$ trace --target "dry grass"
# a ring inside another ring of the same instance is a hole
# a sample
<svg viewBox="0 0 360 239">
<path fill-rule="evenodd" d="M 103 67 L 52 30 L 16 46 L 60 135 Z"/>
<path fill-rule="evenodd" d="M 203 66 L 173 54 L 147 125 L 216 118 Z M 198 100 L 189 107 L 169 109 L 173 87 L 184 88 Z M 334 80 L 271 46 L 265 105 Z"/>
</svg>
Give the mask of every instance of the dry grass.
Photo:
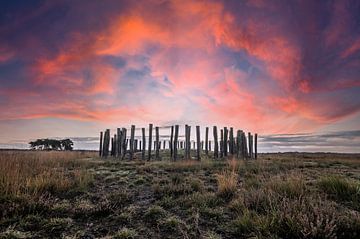
<svg viewBox="0 0 360 239">
<path fill-rule="evenodd" d="M 225 199 L 230 199 L 235 195 L 237 190 L 238 176 L 237 165 L 236 165 L 230 161 L 230 168 L 224 169 L 221 173 L 217 174 L 216 175 L 217 182 L 218 188 L 218 195 Z"/>
<path fill-rule="evenodd" d="M 75 185 L 82 186 L 90 180 L 90 176 L 79 167 L 84 164 L 84 161 L 78 160 L 85 158 L 94 157 L 97 153 L 87 152 L 79 152 L 75 151 L 71 152 L 65 152 L 49 151 L 45 152 L 41 151 L 2 151 L 0 154 L 0 195 L 9 196 L 16 196 L 42 193 L 46 191 L 55 192 L 61 192 L 66 190 Z"/>
</svg>

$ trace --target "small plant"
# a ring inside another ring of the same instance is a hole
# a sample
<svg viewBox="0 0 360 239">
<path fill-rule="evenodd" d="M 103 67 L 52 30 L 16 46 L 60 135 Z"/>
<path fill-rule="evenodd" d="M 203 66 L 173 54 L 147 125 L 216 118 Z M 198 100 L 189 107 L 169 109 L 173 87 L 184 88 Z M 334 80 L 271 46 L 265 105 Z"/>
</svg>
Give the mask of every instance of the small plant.
<svg viewBox="0 0 360 239">
<path fill-rule="evenodd" d="M 233 171 L 226 170 L 221 173 L 216 175 L 217 179 L 218 189 L 218 195 L 223 198 L 226 199 L 230 199 L 236 194 L 237 186 L 237 182 L 238 182 L 237 178 L 237 174 Z"/>
<path fill-rule="evenodd" d="M 166 212 L 162 207 L 158 206 L 155 206 L 151 207 L 145 212 L 144 216 L 145 220 L 152 223 L 156 223 L 162 218 L 166 215 Z"/>
<path fill-rule="evenodd" d="M 135 238 L 137 234 L 135 230 L 126 228 L 123 228 L 117 232 L 113 237 L 115 239 L 133 239 Z"/>
</svg>

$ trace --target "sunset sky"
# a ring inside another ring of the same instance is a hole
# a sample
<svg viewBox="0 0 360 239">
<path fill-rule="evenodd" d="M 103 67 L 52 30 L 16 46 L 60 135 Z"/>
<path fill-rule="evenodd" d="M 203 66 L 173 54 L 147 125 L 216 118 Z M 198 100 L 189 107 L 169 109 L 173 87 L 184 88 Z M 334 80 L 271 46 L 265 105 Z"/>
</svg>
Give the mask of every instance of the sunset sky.
<svg viewBox="0 0 360 239">
<path fill-rule="evenodd" d="M 23 140 L 46 137 L 97 137 L 99 131 L 106 128 L 127 127 L 133 124 L 142 127 L 152 123 L 162 126 L 178 124 L 231 126 L 263 135 L 263 145 L 277 139 L 275 135 L 291 135 L 298 139 L 292 144 L 306 147 L 316 136 L 316 142 L 326 143 L 327 150 L 340 145 L 339 151 L 360 151 L 360 1 L 264 1 L 258 0 L 242 1 L 238 0 L 218 1 L 149 0 L 145 1 L 90 1 L 86 0 L 16 1 L 0 2 L 0 144 L 10 145 Z"/>
</svg>

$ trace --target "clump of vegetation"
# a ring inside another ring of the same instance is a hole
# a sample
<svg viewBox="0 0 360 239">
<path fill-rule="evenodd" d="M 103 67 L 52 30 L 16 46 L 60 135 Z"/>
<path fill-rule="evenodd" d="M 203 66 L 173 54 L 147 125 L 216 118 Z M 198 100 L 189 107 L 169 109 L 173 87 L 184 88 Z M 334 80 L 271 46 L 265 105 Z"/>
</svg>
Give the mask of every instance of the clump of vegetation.
<svg viewBox="0 0 360 239">
<path fill-rule="evenodd" d="M 166 212 L 162 207 L 158 206 L 152 206 L 145 212 L 144 217 L 146 221 L 152 223 L 157 224 L 161 218 L 162 219 L 166 214 Z"/>
<path fill-rule="evenodd" d="M 355 208 L 359 210 L 360 210 L 360 183 L 355 181 L 344 178 L 337 176 L 327 176 L 321 178 L 318 183 L 319 187 L 325 192 L 329 195 L 336 200 L 346 202 Z"/>
<path fill-rule="evenodd" d="M 133 239 L 135 238 L 137 234 L 135 230 L 133 229 L 125 228 L 123 228 L 117 232 L 113 237 L 115 239 Z"/>
<path fill-rule="evenodd" d="M 236 172 L 232 170 L 224 170 L 224 171 L 216 175 L 217 179 L 218 189 L 218 195 L 223 198 L 228 200 L 232 198 L 236 193 L 237 190 L 238 176 Z"/>
</svg>

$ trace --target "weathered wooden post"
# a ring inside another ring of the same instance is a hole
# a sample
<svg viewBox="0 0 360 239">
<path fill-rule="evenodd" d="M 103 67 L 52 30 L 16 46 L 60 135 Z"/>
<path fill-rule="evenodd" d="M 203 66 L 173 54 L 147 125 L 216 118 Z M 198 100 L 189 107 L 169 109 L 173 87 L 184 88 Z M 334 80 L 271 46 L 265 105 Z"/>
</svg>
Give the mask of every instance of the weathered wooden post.
<svg viewBox="0 0 360 239">
<path fill-rule="evenodd" d="M 205 130 L 205 152 L 207 156 L 208 154 L 208 148 L 209 150 L 208 145 L 209 144 L 208 139 L 209 127 L 206 127 Z"/>
<path fill-rule="evenodd" d="M 223 143 L 224 147 L 223 145 L 224 156 L 226 157 L 228 154 L 228 131 L 227 127 L 224 127 L 224 139 Z"/>
<path fill-rule="evenodd" d="M 223 152 L 224 150 L 224 132 L 222 128 L 220 131 L 221 136 L 220 145 L 220 157 L 222 158 L 224 154 Z"/>
<path fill-rule="evenodd" d="M 248 132 L 248 146 L 249 152 L 248 150 L 250 160 L 252 158 L 252 154 L 251 150 L 252 152 L 251 145 L 251 134 L 252 133 Z"/>
<path fill-rule="evenodd" d="M 100 140 L 99 153 L 100 158 L 102 155 L 103 141 L 103 133 L 101 130 L 100 135 Z"/>
<path fill-rule="evenodd" d="M 110 129 L 106 129 L 104 136 L 103 149 L 103 153 L 104 157 L 107 157 L 109 155 L 109 151 L 110 137 Z"/>
<path fill-rule="evenodd" d="M 213 142 L 209 141 L 209 150 L 211 153 L 212 150 L 212 146 L 211 148 L 212 143 Z"/>
<path fill-rule="evenodd" d="M 126 138 L 127 136 L 127 130 L 126 128 L 122 128 L 121 140 L 122 148 L 122 153 L 121 151 L 122 155 L 121 158 L 124 159 L 126 154 L 127 148 Z"/>
<path fill-rule="evenodd" d="M 239 130 L 237 130 L 236 141 L 236 145 L 235 143 L 236 147 L 236 156 L 238 160 L 240 157 L 241 150 L 240 147 L 241 138 L 240 140 L 241 131 Z"/>
<path fill-rule="evenodd" d="M 175 133 L 174 137 L 173 152 L 173 160 L 175 161 L 177 160 L 177 156 L 178 142 L 179 126 L 180 125 L 175 125 Z"/>
<path fill-rule="evenodd" d="M 142 160 L 145 160 L 146 146 L 146 139 L 145 132 L 145 128 L 142 128 Z"/>
<path fill-rule="evenodd" d="M 114 148 L 115 150 L 114 145 L 114 137 L 111 137 L 111 148 L 110 155 L 113 156 L 114 156 L 114 150 L 115 152 Z"/>
<path fill-rule="evenodd" d="M 153 124 L 149 124 L 149 135 L 148 150 L 148 159 L 146 160 L 150 161 L 151 157 L 152 140 L 152 132 Z"/>
<path fill-rule="evenodd" d="M 138 150 L 138 141 L 136 138 L 134 141 L 134 152 L 137 152 Z"/>
<path fill-rule="evenodd" d="M 163 143 L 163 150 L 167 149 L 166 148 L 166 140 L 164 140 Z"/>
<path fill-rule="evenodd" d="M 130 160 L 133 160 L 134 148 L 134 143 L 135 129 L 135 125 L 133 125 L 131 126 L 130 139 Z"/>
<path fill-rule="evenodd" d="M 180 141 L 180 149 L 183 149 L 183 141 Z"/>
<path fill-rule="evenodd" d="M 196 130 L 197 146 L 197 160 L 200 160 L 200 149 L 201 145 L 199 144 L 201 144 L 200 139 L 200 126 L 196 126 Z"/>
<path fill-rule="evenodd" d="M 173 142 L 174 130 L 174 126 L 171 126 L 171 131 L 170 142 L 169 147 L 170 145 L 170 157 L 173 158 Z"/>
<path fill-rule="evenodd" d="M 113 156 L 116 157 L 117 153 L 117 136 L 118 135 L 114 134 L 113 139 L 113 145 L 114 143 L 113 147 L 114 145 Z"/>
<path fill-rule="evenodd" d="M 139 151 L 142 151 L 142 142 L 139 138 Z"/>
<path fill-rule="evenodd" d="M 235 154 L 234 153 L 234 138 L 233 131 L 233 127 L 230 127 L 229 138 L 229 150 L 231 155 Z"/>
<path fill-rule="evenodd" d="M 254 142 L 255 150 L 255 159 L 257 159 L 257 138 L 258 136 L 256 132 L 255 134 L 255 138 Z"/>
<path fill-rule="evenodd" d="M 116 157 L 120 157 L 121 155 L 122 148 L 121 147 L 122 143 L 121 142 L 121 137 L 122 137 L 121 135 L 122 133 L 120 128 L 117 128 L 117 152 Z"/>
<path fill-rule="evenodd" d="M 219 156 L 218 151 L 218 137 L 217 130 L 217 126 L 213 126 L 213 130 L 214 144 L 214 157 L 216 160 Z"/>
<path fill-rule="evenodd" d="M 155 129 L 155 135 L 156 133 L 155 137 L 156 135 L 155 140 L 155 147 L 156 145 L 155 152 L 155 159 L 158 160 L 159 160 L 159 127 L 156 126 Z"/>
<path fill-rule="evenodd" d="M 191 145 L 190 138 L 191 126 L 187 125 L 185 125 L 185 157 L 186 159 L 190 159 L 190 151 Z"/>
</svg>

